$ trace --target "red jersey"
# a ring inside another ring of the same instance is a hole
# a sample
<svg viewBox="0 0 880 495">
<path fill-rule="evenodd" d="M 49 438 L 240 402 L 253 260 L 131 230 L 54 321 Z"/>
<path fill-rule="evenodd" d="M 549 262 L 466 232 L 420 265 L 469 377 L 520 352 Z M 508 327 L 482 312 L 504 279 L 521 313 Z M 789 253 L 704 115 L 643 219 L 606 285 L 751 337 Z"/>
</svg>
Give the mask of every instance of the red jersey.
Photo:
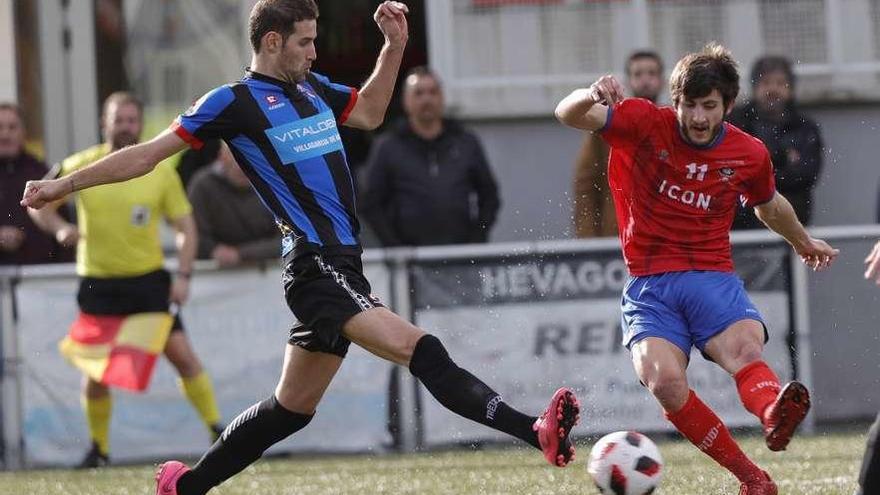
<svg viewBox="0 0 880 495">
<path fill-rule="evenodd" d="M 624 256 L 630 274 L 636 276 L 688 270 L 733 271 L 729 233 L 739 202 L 751 207 L 770 201 L 775 195 L 775 178 L 769 154 L 762 142 L 726 122 L 714 140 L 703 147 L 686 142 L 680 131 L 675 111 L 670 107 L 658 107 L 645 99 L 625 99 L 609 109 L 606 125 L 600 132 L 611 148 L 609 163 L 609 181 L 614 200 Z"/>
</svg>

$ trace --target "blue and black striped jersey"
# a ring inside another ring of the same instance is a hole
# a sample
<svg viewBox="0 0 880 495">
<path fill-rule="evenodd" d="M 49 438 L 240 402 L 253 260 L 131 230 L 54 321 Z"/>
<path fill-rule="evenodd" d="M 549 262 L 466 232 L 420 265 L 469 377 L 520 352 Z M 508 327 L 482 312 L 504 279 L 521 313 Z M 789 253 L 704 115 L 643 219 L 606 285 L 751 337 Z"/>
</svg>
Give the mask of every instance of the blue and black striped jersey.
<svg viewBox="0 0 880 495">
<path fill-rule="evenodd" d="M 302 82 L 292 84 L 249 70 L 241 81 L 219 87 L 207 93 L 172 124 L 172 130 L 194 148 L 199 149 L 205 140 L 219 138 L 225 141 L 267 208 L 271 211 L 285 236 L 284 255 L 293 248 L 296 256 L 314 251 L 327 254 L 357 254 L 362 251 L 358 238 L 360 227 L 356 217 L 353 182 L 337 126 L 343 124 L 356 103 L 358 94 L 356 89 L 330 82 L 325 76 L 312 73 Z"/>
</svg>

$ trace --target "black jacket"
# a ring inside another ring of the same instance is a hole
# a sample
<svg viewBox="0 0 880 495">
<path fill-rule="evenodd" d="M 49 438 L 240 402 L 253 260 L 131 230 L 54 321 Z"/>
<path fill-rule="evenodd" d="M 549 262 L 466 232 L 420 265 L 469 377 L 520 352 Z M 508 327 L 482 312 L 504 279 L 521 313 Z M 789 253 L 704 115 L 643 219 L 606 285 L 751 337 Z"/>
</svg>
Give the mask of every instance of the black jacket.
<svg viewBox="0 0 880 495">
<path fill-rule="evenodd" d="M 22 152 L 15 158 L 0 159 L 0 207 L 2 211 L 0 226 L 10 226 L 20 229 L 24 235 L 23 243 L 14 251 L 0 249 L 0 265 L 34 264 L 73 261 L 73 248 L 63 248 L 56 243 L 52 236 L 41 231 L 33 222 L 29 216 L 26 209 L 19 204 L 27 180 L 38 180 L 44 178 L 48 170 L 45 164 L 26 152 Z M 63 213 L 63 207 L 58 213 Z"/>
<path fill-rule="evenodd" d="M 735 109 L 730 116 L 730 122 L 746 132 L 762 140 L 768 149 L 774 166 L 777 190 L 790 201 L 802 223 L 810 224 L 812 215 L 812 191 L 820 175 L 822 163 L 822 141 L 820 132 L 816 123 L 799 112 L 795 105 L 789 104 L 781 122 L 774 122 L 762 117 L 760 112 L 751 102 Z M 758 228 L 762 226 L 752 211 L 746 211 L 741 209 L 734 223 L 734 228 Z"/>
<path fill-rule="evenodd" d="M 374 143 L 367 161 L 367 182 L 361 210 L 384 246 L 411 245 L 409 246 L 485 242 L 500 205 L 496 183 L 478 138 L 454 121 L 444 121 L 444 129 L 441 135 L 430 141 L 421 138 L 414 133 L 406 120 L 402 120 Z"/>
</svg>

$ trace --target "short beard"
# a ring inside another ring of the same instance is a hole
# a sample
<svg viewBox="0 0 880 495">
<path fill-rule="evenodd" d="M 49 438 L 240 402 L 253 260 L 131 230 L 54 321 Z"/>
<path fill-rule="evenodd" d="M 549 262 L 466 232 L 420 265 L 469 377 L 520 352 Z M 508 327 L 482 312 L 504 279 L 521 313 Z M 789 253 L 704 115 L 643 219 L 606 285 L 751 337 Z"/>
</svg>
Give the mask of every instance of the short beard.
<svg viewBox="0 0 880 495">
<path fill-rule="evenodd" d="M 119 134 L 112 138 L 111 144 L 114 149 L 120 149 L 137 144 L 138 142 L 137 137 L 129 134 Z"/>
</svg>

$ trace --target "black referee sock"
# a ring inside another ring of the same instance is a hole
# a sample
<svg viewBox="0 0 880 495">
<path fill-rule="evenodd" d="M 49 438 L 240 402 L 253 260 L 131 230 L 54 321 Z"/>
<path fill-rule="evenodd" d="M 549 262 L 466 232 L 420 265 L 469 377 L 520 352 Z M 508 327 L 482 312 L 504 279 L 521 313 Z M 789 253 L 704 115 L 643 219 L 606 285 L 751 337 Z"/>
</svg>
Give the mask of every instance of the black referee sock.
<svg viewBox="0 0 880 495">
<path fill-rule="evenodd" d="M 239 415 L 226 429 L 220 437 L 191 471 L 180 478 L 177 486 L 179 495 L 204 495 L 207 491 L 233 476 L 260 458 L 266 449 L 306 426 L 314 416 L 295 413 L 282 407 L 274 396 L 254 405 Z"/>
<path fill-rule="evenodd" d="M 433 396 L 446 408 L 464 417 L 516 437 L 540 449 L 537 434 L 531 429 L 536 418 L 524 414 L 508 406 L 497 393 L 469 372 L 457 366 L 451 359 L 442 343 L 434 335 L 425 335 L 416 344 L 409 366 L 411 373 L 419 379 Z"/>
</svg>

